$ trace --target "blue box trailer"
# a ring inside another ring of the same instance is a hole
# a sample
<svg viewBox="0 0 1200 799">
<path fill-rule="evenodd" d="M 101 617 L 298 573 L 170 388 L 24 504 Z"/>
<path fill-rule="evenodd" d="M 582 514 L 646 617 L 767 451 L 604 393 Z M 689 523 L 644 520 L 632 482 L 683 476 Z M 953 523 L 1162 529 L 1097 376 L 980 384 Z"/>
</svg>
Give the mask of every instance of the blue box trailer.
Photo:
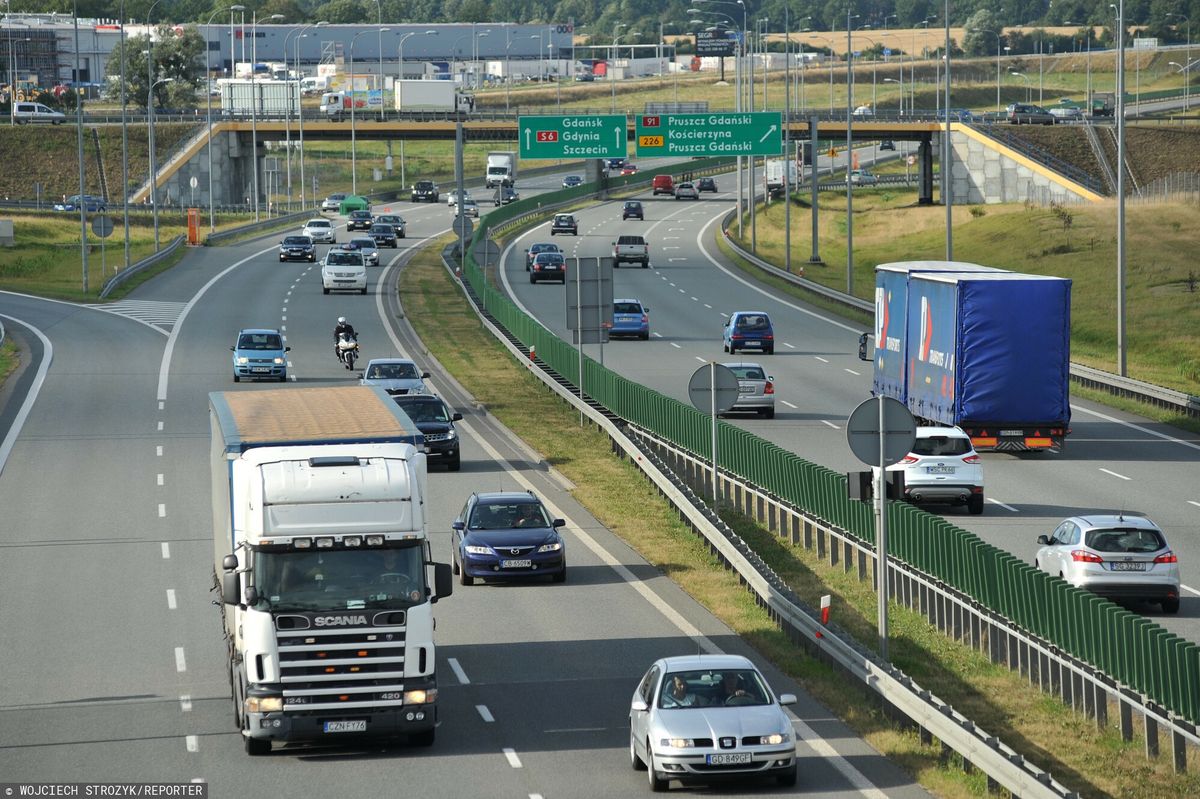
<svg viewBox="0 0 1200 799">
<path fill-rule="evenodd" d="M 926 272 L 999 272 L 1003 270 L 965 262 L 949 261 L 905 261 L 876 265 L 874 352 L 874 378 L 873 391 L 876 396 L 881 394 L 906 404 L 908 399 L 907 380 L 908 283 L 911 275 Z"/>
<path fill-rule="evenodd" d="M 961 426 L 979 450 L 1056 450 L 1062 447 L 1069 426 L 1070 279 L 1003 272 L 911 272 L 908 285 L 906 365 L 907 405 L 917 418 L 929 423 Z"/>
</svg>

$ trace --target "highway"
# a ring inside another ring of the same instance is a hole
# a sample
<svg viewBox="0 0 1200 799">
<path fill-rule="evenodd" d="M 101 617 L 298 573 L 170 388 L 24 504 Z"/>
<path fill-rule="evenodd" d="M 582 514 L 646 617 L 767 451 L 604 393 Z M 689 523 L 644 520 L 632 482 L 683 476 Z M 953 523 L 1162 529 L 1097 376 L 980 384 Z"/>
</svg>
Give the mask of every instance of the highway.
<svg viewBox="0 0 1200 799">
<path fill-rule="evenodd" d="M 410 224 L 399 251 L 384 250 L 385 266 L 372 270 L 368 295 L 322 295 L 317 266 L 276 261 L 277 234 L 228 247 L 192 249 L 178 266 L 141 286 L 123 301 L 90 307 L 0 292 L 0 320 L 28 349 L 29 363 L 11 382 L 0 415 L 0 507 L 4 507 L 0 666 L 0 774 L 5 781 L 204 781 L 212 796 L 285 795 L 508 797 L 640 796 L 649 789 L 628 761 L 628 703 L 637 681 L 653 658 L 714 650 L 746 654 L 759 662 L 776 692 L 794 692 L 801 779 L 796 789 L 723 787 L 722 795 L 917 797 L 926 793 L 785 678 L 573 501 L 569 486 L 431 364 L 433 387 L 465 415 L 462 472 L 430 474 L 432 544 L 436 558 L 449 559 L 449 524 L 471 491 L 532 487 L 567 521 L 569 577 L 565 585 L 456 586 L 455 595 L 436 605 L 442 724 L 431 749 L 377 746 L 281 750 L 266 758 L 247 758 L 234 724 L 218 610 L 213 605 L 207 392 L 272 389 L 230 381 L 229 346 L 241 326 L 279 326 L 288 338 L 291 382 L 330 386 L 355 380 L 332 356 L 330 331 L 339 314 L 355 323 L 366 358 L 407 353 L 422 362 L 422 349 L 403 325 L 391 287 L 412 248 L 449 229 L 447 206 L 392 203 Z M 519 182 L 523 194 L 558 186 L 557 176 Z M 658 283 L 663 273 L 656 268 L 636 277 Z M 711 332 L 695 330 L 696 346 Z"/>
<path fill-rule="evenodd" d="M 604 203 L 578 213 L 580 237 L 553 237 L 569 256 L 608 256 L 617 233 L 642 233 L 650 243 L 651 269 L 624 266 L 614 271 L 614 297 L 635 297 L 650 307 L 651 337 L 647 342 L 625 339 L 585 347 L 588 355 L 625 376 L 687 403 L 688 376 L 703 362 L 761 361 L 776 381 L 777 415 L 773 421 L 734 416 L 734 423 L 839 473 L 865 468 L 850 453 L 843 428 L 850 411 L 871 393 L 871 364 L 857 359 L 857 338 L 863 328 L 763 287 L 730 266 L 715 244 L 720 220 L 733 208 L 730 194 L 706 195 L 698 202 L 641 196 L 647 219 L 621 222 L 620 201 Z M 1200 544 L 1194 535 L 1200 520 L 1200 437 L 1120 411 L 1075 400 L 1069 442 L 1060 454 L 983 454 L 987 503 L 984 516 L 970 516 L 964 508 L 929 507 L 989 542 L 1032 564 L 1039 534 L 1049 534 L 1062 518 L 1081 513 L 1125 511 L 1148 515 L 1162 527 L 1179 558 L 1184 590 L 1179 615 L 1165 616 L 1156 605 L 1131 606 L 1173 632 L 1200 642 Z M 551 283 L 527 284 L 522 251 L 534 241 L 551 241 L 544 224 L 511 242 L 503 254 L 502 279 L 518 303 L 567 341 L 563 287 Z M 774 356 L 750 352 L 731 357 L 721 353 L 722 319 L 737 310 L 766 310 L 773 319 L 777 344 Z M 720 189 L 733 189 L 733 176 L 719 176 Z M 798 230 L 807 233 L 808 221 L 792 219 Z"/>
</svg>

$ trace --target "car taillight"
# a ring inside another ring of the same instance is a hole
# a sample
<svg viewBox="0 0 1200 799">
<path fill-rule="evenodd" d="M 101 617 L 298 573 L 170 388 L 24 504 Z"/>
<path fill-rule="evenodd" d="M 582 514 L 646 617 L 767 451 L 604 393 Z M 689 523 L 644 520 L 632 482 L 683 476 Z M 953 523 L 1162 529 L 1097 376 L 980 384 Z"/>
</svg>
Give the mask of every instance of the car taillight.
<svg viewBox="0 0 1200 799">
<path fill-rule="evenodd" d="M 762 337 L 767 340 L 773 340 L 773 334 L 769 333 Z"/>
<path fill-rule="evenodd" d="M 1071 553 L 1071 559 L 1076 562 L 1099 563 L 1103 563 L 1103 559 L 1099 556 L 1084 550 L 1073 550 Z"/>
<path fill-rule="evenodd" d="M 979 455 L 974 454 L 963 457 L 963 462 L 969 464 L 976 464 L 980 462 Z"/>
<path fill-rule="evenodd" d="M 642 314 L 641 319 L 641 323 L 644 324 L 648 324 L 648 317 L 646 314 Z"/>
<path fill-rule="evenodd" d="M 767 381 L 764 388 L 764 394 L 774 394 L 774 387 L 772 381 Z"/>
<path fill-rule="evenodd" d="M 904 465 L 910 465 L 916 463 L 919 459 L 915 456 L 910 454 L 904 457 L 901 462 Z"/>
<path fill-rule="evenodd" d="M 1177 563 L 1178 559 L 1173 552 L 1168 551 L 1167 553 L 1158 556 L 1154 559 L 1154 563 Z"/>
</svg>

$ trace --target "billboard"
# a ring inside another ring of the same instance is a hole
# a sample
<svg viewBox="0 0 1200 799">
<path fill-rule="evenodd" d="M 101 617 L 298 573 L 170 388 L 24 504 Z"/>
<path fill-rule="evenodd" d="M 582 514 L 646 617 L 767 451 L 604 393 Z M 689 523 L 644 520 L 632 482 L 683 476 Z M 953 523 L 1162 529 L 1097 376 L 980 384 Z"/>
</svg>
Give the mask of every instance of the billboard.
<svg viewBox="0 0 1200 799">
<path fill-rule="evenodd" d="M 714 56 L 721 57 L 734 55 L 735 49 L 735 40 L 730 38 L 728 32 L 723 30 L 716 30 L 712 31 L 701 31 L 696 34 L 696 54 L 701 57 L 708 56 Z"/>
</svg>

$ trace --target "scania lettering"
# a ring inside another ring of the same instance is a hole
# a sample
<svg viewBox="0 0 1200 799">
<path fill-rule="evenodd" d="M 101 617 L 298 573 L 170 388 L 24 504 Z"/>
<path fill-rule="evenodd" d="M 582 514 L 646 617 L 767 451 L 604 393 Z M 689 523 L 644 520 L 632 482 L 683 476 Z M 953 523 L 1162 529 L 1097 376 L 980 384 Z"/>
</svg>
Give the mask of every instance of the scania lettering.
<svg viewBox="0 0 1200 799">
<path fill-rule="evenodd" d="M 219 587 L 236 721 L 248 755 L 266 755 L 274 742 L 325 742 L 352 737 L 404 737 L 420 746 L 433 744 L 438 718 L 433 604 L 451 593 L 450 565 L 433 562 L 426 530 L 426 460 L 423 434 L 381 388 L 362 386 L 210 393 L 212 496 L 214 523 L 214 583 Z"/>
</svg>

